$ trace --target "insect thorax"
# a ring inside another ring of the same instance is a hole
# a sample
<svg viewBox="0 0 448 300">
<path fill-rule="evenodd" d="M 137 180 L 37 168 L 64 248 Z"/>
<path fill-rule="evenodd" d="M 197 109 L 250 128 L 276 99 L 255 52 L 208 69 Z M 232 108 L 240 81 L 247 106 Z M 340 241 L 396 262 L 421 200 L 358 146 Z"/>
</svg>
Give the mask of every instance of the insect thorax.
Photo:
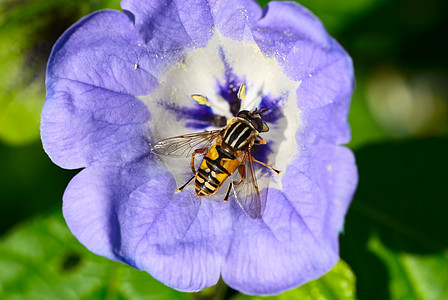
<svg viewBox="0 0 448 300">
<path fill-rule="evenodd" d="M 255 131 L 253 127 L 249 125 L 246 121 L 239 118 L 233 118 L 227 127 L 222 137 L 222 141 L 231 148 L 235 150 L 240 150 L 245 149 L 253 144 L 254 140 Z"/>
</svg>

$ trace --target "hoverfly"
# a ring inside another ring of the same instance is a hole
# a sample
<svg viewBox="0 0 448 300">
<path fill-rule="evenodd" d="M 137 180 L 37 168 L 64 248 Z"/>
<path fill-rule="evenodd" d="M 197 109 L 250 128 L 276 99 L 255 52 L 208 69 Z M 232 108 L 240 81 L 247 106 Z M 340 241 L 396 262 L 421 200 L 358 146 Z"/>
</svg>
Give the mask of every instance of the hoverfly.
<svg viewBox="0 0 448 300">
<path fill-rule="evenodd" d="M 216 193 L 228 177 L 232 176 L 224 200 L 227 201 L 231 190 L 233 189 L 237 202 L 246 214 L 253 219 L 257 219 L 262 215 L 266 202 L 266 193 L 261 198 L 254 169 L 253 161 L 269 168 L 279 174 L 279 171 L 264 163 L 255 159 L 251 154 L 251 148 L 255 145 L 267 144 L 260 134 L 269 130 L 261 115 L 263 111 L 256 109 L 252 111 L 243 110 L 227 121 L 227 125 L 222 129 L 197 133 L 182 135 L 161 140 L 153 146 L 152 150 L 156 155 L 173 156 L 191 156 L 191 169 L 194 175 L 177 190 L 182 191 L 190 182 L 195 181 L 195 194 L 200 197 L 210 196 Z M 198 95 L 192 95 L 193 99 L 202 105 L 209 105 L 208 98 Z M 194 167 L 196 154 L 205 154 L 197 171 Z M 236 94 L 241 101 L 245 99 L 245 86 L 243 83 Z"/>
</svg>

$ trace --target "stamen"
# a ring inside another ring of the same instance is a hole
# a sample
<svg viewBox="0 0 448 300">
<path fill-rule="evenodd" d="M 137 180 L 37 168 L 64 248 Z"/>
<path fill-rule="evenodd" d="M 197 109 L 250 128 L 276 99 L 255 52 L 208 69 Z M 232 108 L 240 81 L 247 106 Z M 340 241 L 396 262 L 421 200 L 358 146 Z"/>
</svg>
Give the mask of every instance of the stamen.
<svg viewBox="0 0 448 300">
<path fill-rule="evenodd" d="M 242 100 L 240 101 L 245 101 L 246 99 L 246 86 L 243 82 L 240 87 L 237 94 L 238 99 Z"/>
<path fill-rule="evenodd" d="M 201 95 L 197 95 L 195 94 L 190 96 L 200 105 L 211 106 L 211 104 L 208 99 L 208 98 Z"/>
</svg>

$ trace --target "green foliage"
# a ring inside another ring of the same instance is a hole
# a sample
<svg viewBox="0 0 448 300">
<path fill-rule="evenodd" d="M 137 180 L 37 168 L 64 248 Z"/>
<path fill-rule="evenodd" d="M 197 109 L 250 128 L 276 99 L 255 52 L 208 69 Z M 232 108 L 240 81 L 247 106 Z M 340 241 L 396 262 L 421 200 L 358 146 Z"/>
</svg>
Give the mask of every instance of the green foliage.
<svg viewBox="0 0 448 300">
<path fill-rule="evenodd" d="M 6 143 L 17 145 L 26 144 L 39 139 L 39 131 L 40 113 L 45 100 L 45 69 L 51 48 L 61 34 L 80 18 L 90 12 L 104 8 L 119 8 L 119 0 L 86 0 L 78 1 L 72 0 L 10 1 L 2 0 L 0 4 L 0 108 L 0 140 Z"/>
<path fill-rule="evenodd" d="M 29 62 L 23 53 L 29 51 L 27 43 L 29 34 L 29 27 L 10 26 L 4 25 L 0 31 L 0 72 L 0 89 L 2 92 L 0 99 L 0 139 L 15 144 L 26 143 L 39 137 L 39 125 L 40 113 L 45 97 L 44 90 L 45 88 L 43 75 L 39 74 L 37 78 L 33 78 L 32 74 L 27 71 Z"/>
<path fill-rule="evenodd" d="M 448 299 L 448 289 L 446 285 L 448 281 L 448 253 L 442 252 L 431 254 L 416 254 L 397 251 L 383 244 L 379 237 L 374 235 L 369 240 L 368 247 L 370 251 L 379 257 L 385 265 L 390 276 L 390 280 L 388 286 L 390 293 L 390 299 L 398 300 L 415 299 L 423 300 L 428 299 L 439 299 L 441 300 Z"/>
<path fill-rule="evenodd" d="M 355 152 L 361 178 L 356 195 L 346 219 L 345 230 L 341 240 L 341 257 L 352 267 L 357 279 L 357 293 L 360 299 L 389 299 L 393 300 L 408 299 L 447 299 L 448 291 L 448 268 L 448 258 L 447 254 L 448 240 L 446 233 L 446 214 L 448 203 L 443 195 L 448 195 L 448 188 L 446 184 L 446 167 L 448 163 L 448 138 L 431 138 L 418 140 L 387 143 L 365 146 Z"/>
<path fill-rule="evenodd" d="M 309 9 L 321 19 L 327 28 L 332 34 L 336 34 L 348 26 L 353 22 L 361 18 L 370 11 L 385 1 L 386 0 L 345 0 L 341 1 L 323 0 L 301 0 L 297 1 Z"/>
<path fill-rule="evenodd" d="M 306 7 L 322 20 L 329 32 L 333 34 L 336 34 L 348 26 L 355 20 L 362 18 L 367 13 L 382 3 L 383 3 L 387 0 L 344 0 L 340 1 L 324 0 L 302 0 L 298 1 L 295 1 Z M 257 0 L 263 8 L 271 1 L 268 0 Z"/>
<path fill-rule="evenodd" d="M 37 214 L 45 212 L 56 205 L 60 206 L 63 192 L 70 179 L 76 174 L 76 171 L 64 170 L 53 164 L 44 151 L 40 142 L 37 141 L 30 144 L 17 147 L 0 143 L 0 158 L 1 162 L 0 183 L 0 234 L 6 231 L 15 224 Z"/>
<path fill-rule="evenodd" d="M 388 139 L 387 133 L 380 127 L 373 117 L 370 111 L 367 103 L 365 99 L 365 91 L 366 79 L 363 74 L 357 74 L 356 88 L 353 95 L 351 105 L 349 116 L 349 120 L 352 132 L 352 138 L 348 145 L 352 149 L 356 149 L 364 145 Z"/>
<path fill-rule="evenodd" d="M 318 299 L 323 300 L 345 300 L 356 299 L 355 294 L 355 277 L 348 265 L 342 260 L 328 273 L 320 278 L 295 289 L 283 293 L 277 296 L 261 297 L 249 296 L 240 294 L 231 299 L 234 300 L 250 300 L 248 299 L 259 300 L 263 299 L 270 300 L 287 300 L 291 299 L 310 300 Z"/>
<path fill-rule="evenodd" d="M 0 299 L 66 299 L 163 299 L 191 299 L 191 294 L 180 293 L 169 288 L 152 278 L 147 273 L 139 271 L 120 263 L 110 261 L 104 258 L 92 254 L 76 241 L 67 228 L 60 213 L 56 213 L 34 219 L 19 226 L 0 241 Z"/>
</svg>

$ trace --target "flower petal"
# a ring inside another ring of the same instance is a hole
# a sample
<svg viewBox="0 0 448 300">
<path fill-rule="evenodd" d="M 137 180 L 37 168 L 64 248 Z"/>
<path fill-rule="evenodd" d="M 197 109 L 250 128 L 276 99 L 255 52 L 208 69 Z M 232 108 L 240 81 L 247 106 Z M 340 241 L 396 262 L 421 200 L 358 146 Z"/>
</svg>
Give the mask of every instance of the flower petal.
<svg viewBox="0 0 448 300">
<path fill-rule="evenodd" d="M 171 174 L 160 167 L 160 163 L 147 159 L 143 159 L 123 166 L 98 164 L 89 167 L 78 174 L 69 185 L 64 196 L 64 216 L 73 234 L 92 252 L 129 264 L 134 267 L 148 271 L 153 277 L 174 288 L 185 291 L 196 291 L 215 284 L 219 279 L 223 253 L 227 250 L 229 221 L 227 202 L 213 202 L 209 199 L 199 200 L 190 190 L 174 195 L 175 181 Z"/>
<path fill-rule="evenodd" d="M 58 40 L 53 49 L 48 63 L 47 76 L 47 83 L 51 83 L 59 79 L 67 79 L 127 95 L 140 95 L 148 93 L 157 86 L 156 73 L 152 73 L 156 68 L 158 60 L 148 54 L 146 49 L 142 46 L 140 37 L 134 29 L 133 25 L 125 15 L 117 11 L 106 10 L 93 13 L 83 18 L 65 32 Z M 151 62 L 151 67 L 146 70 L 142 67 Z"/>
<path fill-rule="evenodd" d="M 349 125 L 347 121 L 348 113 L 348 108 L 351 103 L 347 100 L 320 108 L 308 111 L 302 115 L 303 127 L 297 135 L 296 140 L 303 144 L 308 144 L 317 143 L 319 139 L 328 142 L 338 144 L 344 144 L 350 141 L 351 133 Z"/>
<path fill-rule="evenodd" d="M 119 242 L 120 237 L 116 220 L 113 214 L 113 202 L 114 192 L 109 190 L 109 186 L 105 184 L 104 179 L 116 179 L 120 175 L 114 172 L 117 168 L 110 166 L 97 165 L 96 167 L 90 167 L 83 170 L 79 173 L 71 180 L 66 189 L 63 198 L 63 214 L 67 224 L 74 236 L 91 251 L 95 253 L 117 261 L 122 260 L 114 252 Z"/>
<path fill-rule="evenodd" d="M 247 294 L 266 295 L 276 294 L 316 278 L 327 272 L 338 261 L 338 253 L 333 251 L 328 243 L 319 239 L 309 227 L 301 215 L 292 207 L 290 202 L 279 190 L 270 189 L 265 213 L 261 220 L 254 221 L 243 215 L 235 207 L 232 231 L 233 237 L 222 273 L 223 280 L 233 288 Z"/>
<path fill-rule="evenodd" d="M 216 284 L 219 278 L 222 259 L 227 249 L 229 220 L 227 207 L 229 203 L 216 202 L 209 198 L 199 200 L 190 189 L 172 196 L 173 188 L 164 188 L 164 183 L 153 180 L 135 191 L 130 195 L 128 203 L 117 211 L 120 217 L 121 231 L 126 238 L 122 245 L 121 252 L 124 257 L 131 257 L 135 260 L 133 264 L 139 268 L 147 271 L 155 278 L 176 289 L 189 292 L 197 291 Z"/>
<path fill-rule="evenodd" d="M 334 135 L 332 140 L 338 143 L 345 143 L 349 141 L 350 135 L 347 119 L 350 98 L 353 90 L 354 82 L 353 66 L 350 57 L 345 51 L 326 31 L 321 21 L 305 8 L 294 2 L 272 2 L 266 7 L 263 17 L 254 24 L 253 33 L 254 38 L 262 51 L 267 54 L 276 57 L 287 75 L 294 80 L 300 80 L 301 84 L 297 91 L 298 105 L 305 115 L 310 110 L 322 108 L 324 109 L 314 115 L 323 115 L 327 122 L 321 122 L 321 127 L 328 125 L 333 127 L 324 131 L 338 130 L 330 132 Z M 325 138 L 329 138 L 326 134 L 321 134 Z"/>
<path fill-rule="evenodd" d="M 359 178 L 355 158 L 353 152 L 349 149 L 345 147 L 335 147 L 332 159 L 325 160 L 323 164 L 326 164 L 326 168 L 329 174 L 327 182 L 329 195 L 328 198 L 332 200 L 329 205 L 326 221 L 329 232 L 343 232 L 344 218 L 355 192 Z M 337 236 L 334 241 L 334 248 L 339 249 Z"/>
<path fill-rule="evenodd" d="M 209 39 L 213 32 L 213 20 L 209 9 L 205 0 L 192 2 L 163 0 L 147 1 L 123 0 L 121 4 L 122 9 L 134 23 L 136 30 L 142 37 L 145 44 L 149 51 L 156 53 L 158 52 L 162 53 L 167 52 L 182 51 L 185 47 L 190 48 L 194 46 L 199 47 L 204 46 Z"/>
<path fill-rule="evenodd" d="M 217 0 L 209 0 L 210 6 L 214 19 L 216 28 L 223 36 L 231 38 L 238 41 L 252 39 L 249 28 L 251 23 L 260 18 L 262 13 L 261 9 L 256 0 L 229 0 L 225 1 Z"/>
<path fill-rule="evenodd" d="M 214 33 L 215 29 L 219 30 L 224 36 L 239 40 L 242 40 L 245 32 L 246 25 L 253 19 L 258 18 L 261 14 L 261 10 L 256 1 L 250 0 L 231 0 L 227 1 L 207 0 L 190 1 L 178 0 L 158 0 L 148 1 L 122 0 L 121 7 L 135 24 L 137 29 L 142 36 L 149 50 L 156 52 L 169 52 L 168 55 L 174 51 L 181 51 L 185 48 L 200 47 L 205 46 Z"/>
<path fill-rule="evenodd" d="M 321 145 L 314 145 L 303 150 L 301 156 L 292 163 L 285 172 L 283 179 L 283 191 L 285 195 L 290 202 L 293 210 L 297 211 L 303 219 L 314 236 L 323 243 L 327 243 L 333 245 L 333 251 L 338 252 L 337 241 L 342 228 L 343 220 L 357 184 L 358 177 L 353 155 L 350 150 L 344 147 L 327 144 Z"/>
<path fill-rule="evenodd" d="M 296 41 L 305 41 L 319 48 L 326 49 L 331 48 L 334 40 L 328 34 L 320 20 L 307 9 L 299 4 L 294 2 L 282 2 L 272 1 L 267 4 L 260 19 L 253 24 L 254 39 L 258 44 L 262 51 L 271 55 L 282 57 L 289 52 Z"/>
<path fill-rule="evenodd" d="M 140 67 L 134 68 L 138 62 L 144 65 L 145 55 L 142 47 L 138 47 L 138 39 L 132 28 L 132 24 L 124 14 L 114 11 L 102 11 L 85 17 L 65 32 L 55 45 L 48 64 L 47 77 L 47 99 L 42 114 L 41 129 L 44 148 L 54 162 L 63 168 L 78 168 L 87 166 L 96 160 L 107 159 L 113 154 L 127 161 L 146 152 L 149 148 L 145 142 L 147 134 L 144 124 L 151 118 L 147 109 L 134 95 L 147 93 L 157 85 L 157 81 L 151 74 Z"/>
<path fill-rule="evenodd" d="M 114 92 L 82 83 L 64 79 L 60 79 L 48 87 L 48 97 L 41 115 L 41 135 L 44 148 L 54 162 L 60 166 L 69 169 L 85 167 L 98 160 L 109 160 L 129 161 L 149 151 L 146 124 L 149 119 L 149 113 L 145 105 L 134 97 Z"/>
<path fill-rule="evenodd" d="M 232 287 L 244 293 L 262 295 L 276 294 L 321 276 L 330 270 L 338 260 L 339 252 L 338 240 L 342 224 L 357 183 L 357 173 L 353 155 L 347 148 L 330 145 L 312 147 L 308 154 L 302 153 L 301 158 L 290 165 L 283 176 L 283 192 L 276 189 L 269 188 L 268 202 L 262 220 L 253 222 L 236 207 L 233 212 L 232 239 L 222 273 L 223 279 Z"/>
<path fill-rule="evenodd" d="M 172 177 L 169 173 L 148 158 L 144 158 L 127 164 L 114 163 L 108 162 L 95 164 L 83 170 L 74 177 L 69 184 L 63 196 L 63 214 L 72 233 L 92 252 L 123 262 L 129 261 L 120 255 L 121 248 L 126 241 L 127 236 L 122 234 L 121 230 L 120 217 L 117 213 L 118 208 L 127 204 L 132 193 L 140 187 L 150 182 L 160 183 L 161 187 L 165 188 L 171 185 L 171 191 L 174 185 Z M 160 202 L 152 200 L 147 205 L 156 205 Z"/>
</svg>

